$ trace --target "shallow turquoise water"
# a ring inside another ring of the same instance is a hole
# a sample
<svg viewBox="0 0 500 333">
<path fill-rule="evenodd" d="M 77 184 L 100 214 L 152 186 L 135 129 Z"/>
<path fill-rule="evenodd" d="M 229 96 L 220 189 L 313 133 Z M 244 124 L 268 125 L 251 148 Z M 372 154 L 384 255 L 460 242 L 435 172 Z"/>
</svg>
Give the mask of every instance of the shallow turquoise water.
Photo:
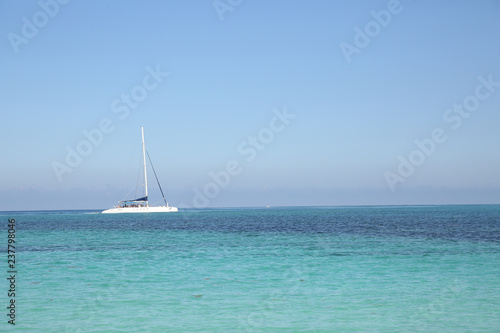
<svg viewBox="0 0 500 333">
<path fill-rule="evenodd" d="M 190 210 L 176 214 L 124 215 L 104 215 L 85 212 L 8 212 L 0 215 L 4 221 L 0 236 L 5 247 L 7 236 L 7 218 L 16 218 L 17 224 L 16 327 L 7 324 L 6 306 L 0 328 L 31 332 L 308 332 L 498 332 L 500 328 L 500 206 L 350 207 Z M 8 305 L 7 280 L 2 278 L 0 304 Z M 0 271 L 7 276 L 6 262 Z"/>
</svg>

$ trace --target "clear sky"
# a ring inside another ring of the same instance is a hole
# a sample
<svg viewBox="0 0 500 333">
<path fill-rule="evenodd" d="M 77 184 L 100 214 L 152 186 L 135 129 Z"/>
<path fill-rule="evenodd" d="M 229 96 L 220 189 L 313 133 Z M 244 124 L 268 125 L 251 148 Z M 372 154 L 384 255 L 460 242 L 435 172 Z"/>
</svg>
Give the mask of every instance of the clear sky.
<svg viewBox="0 0 500 333">
<path fill-rule="evenodd" d="M 233 206 L 500 203 L 500 2 L 495 0 L 473 1 L 326 1 L 292 0 L 106 1 L 52 0 L 30 1 L 0 0 L 1 117 L 0 210 L 63 209 L 101 209 L 135 194 L 140 158 L 140 125 L 145 127 L 146 144 L 169 202 L 180 207 Z M 150 176 L 151 204 L 162 200 Z"/>
</svg>

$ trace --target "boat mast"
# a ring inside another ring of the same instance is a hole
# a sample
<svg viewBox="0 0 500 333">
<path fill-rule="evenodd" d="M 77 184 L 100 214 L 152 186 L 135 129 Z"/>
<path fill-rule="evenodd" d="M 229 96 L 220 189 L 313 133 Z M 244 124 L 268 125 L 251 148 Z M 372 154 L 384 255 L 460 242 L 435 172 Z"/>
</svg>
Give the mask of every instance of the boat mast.
<svg viewBox="0 0 500 333">
<path fill-rule="evenodd" d="M 147 179 L 146 160 L 145 148 L 144 135 L 143 126 L 141 126 L 142 142 L 143 155 L 144 173 L 145 194 L 146 198 L 148 198 L 148 190 Z M 146 206 L 148 206 L 148 199 L 146 202 Z"/>
</svg>

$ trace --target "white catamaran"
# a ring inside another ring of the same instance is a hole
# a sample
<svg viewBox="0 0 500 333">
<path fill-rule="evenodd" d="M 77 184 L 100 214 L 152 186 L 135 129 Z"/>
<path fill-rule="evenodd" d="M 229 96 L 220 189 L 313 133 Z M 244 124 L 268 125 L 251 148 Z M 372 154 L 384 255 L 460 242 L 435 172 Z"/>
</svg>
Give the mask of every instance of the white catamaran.
<svg viewBox="0 0 500 333">
<path fill-rule="evenodd" d="M 142 143 L 142 149 L 144 172 L 144 178 L 145 196 L 143 197 L 132 200 L 119 201 L 118 205 L 110 209 L 105 210 L 101 213 L 142 213 L 165 212 L 177 212 L 178 208 L 170 206 L 165 199 L 164 195 L 157 177 L 153 167 L 154 173 L 164 200 L 165 202 L 165 206 L 150 206 L 148 200 L 148 185 L 147 181 L 146 160 L 146 152 L 144 140 L 144 133 L 143 128 L 141 125 Z M 151 164 L 151 160 L 148 153 L 148 157 Z"/>
</svg>

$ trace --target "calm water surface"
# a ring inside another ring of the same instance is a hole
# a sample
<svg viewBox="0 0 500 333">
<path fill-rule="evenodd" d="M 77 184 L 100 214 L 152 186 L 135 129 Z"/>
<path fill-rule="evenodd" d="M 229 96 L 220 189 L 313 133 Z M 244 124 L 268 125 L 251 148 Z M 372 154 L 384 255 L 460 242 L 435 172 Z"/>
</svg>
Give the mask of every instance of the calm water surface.
<svg viewBox="0 0 500 333">
<path fill-rule="evenodd" d="M 7 324 L 8 280 L 2 277 L 0 299 L 2 311 L 0 331 L 47 332 L 398 332 L 500 332 L 500 205 L 464 206 L 328 207 L 188 210 L 177 213 L 108 215 L 87 211 L 30 212 L 2 212 L 1 247 L 6 248 L 8 218 L 16 218 L 16 326 Z M 7 262 L 3 259 L 2 276 L 7 276 Z"/>
</svg>

